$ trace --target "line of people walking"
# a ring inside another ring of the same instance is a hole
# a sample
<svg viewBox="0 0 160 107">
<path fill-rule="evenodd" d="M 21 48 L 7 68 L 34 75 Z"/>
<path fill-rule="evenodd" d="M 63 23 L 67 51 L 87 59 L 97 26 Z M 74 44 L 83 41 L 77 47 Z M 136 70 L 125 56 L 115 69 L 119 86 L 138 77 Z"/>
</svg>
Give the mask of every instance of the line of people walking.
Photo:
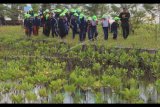
<svg viewBox="0 0 160 107">
<path fill-rule="evenodd" d="M 128 37 L 129 33 L 129 28 L 128 30 L 129 25 L 127 25 L 127 23 L 129 20 L 130 14 L 125 11 L 120 14 L 119 17 L 114 17 L 114 22 L 111 24 L 110 24 L 108 16 L 104 14 L 102 17 L 103 18 L 98 19 L 96 15 L 91 16 L 93 17 L 88 16 L 88 17 L 83 14 L 80 9 L 81 8 L 75 9 L 73 9 L 73 8 L 69 10 L 65 8 L 66 9 L 60 10 L 62 9 L 50 9 L 52 10 L 47 9 L 40 14 L 38 15 L 36 12 L 34 15 L 33 10 L 34 9 L 30 9 L 28 13 L 25 13 L 24 17 L 24 21 L 25 33 L 27 36 L 31 36 L 32 34 L 36 36 L 39 34 L 39 28 L 42 27 L 43 27 L 43 34 L 48 37 L 49 37 L 51 33 L 52 37 L 59 37 L 62 39 L 64 39 L 68 34 L 71 29 L 72 33 L 72 39 L 75 39 L 75 35 L 79 35 L 79 39 L 80 41 L 84 41 L 86 38 L 88 34 L 88 40 L 93 40 L 97 39 L 98 35 L 98 31 L 97 27 L 99 23 L 100 25 L 101 23 L 104 34 L 104 40 L 108 40 L 108 36 L 109 30 L 113 33 L 113 39 L 117 39 L 119 23 L 119 20 L 121 20 L 121 23 L 123 31 L 123 36 L 125 40 Z"/>
</svg>

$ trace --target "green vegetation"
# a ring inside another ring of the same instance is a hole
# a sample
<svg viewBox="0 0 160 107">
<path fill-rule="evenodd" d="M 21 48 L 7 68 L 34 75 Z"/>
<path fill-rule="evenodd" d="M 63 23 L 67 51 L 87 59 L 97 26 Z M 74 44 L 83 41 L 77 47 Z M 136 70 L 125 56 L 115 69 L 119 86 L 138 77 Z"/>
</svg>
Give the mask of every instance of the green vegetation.
<svg viewBox="0 0 160 107">
<path fill-rule="evenodd" d="M 137 33 L 134 35 L 130 35 L 127 40 L 123 40 L 120 36 L 117 41 L 112 40 L 111 33 L 108 41 L 104 41 L 101 30 L 99 30 L 99 36 L 98 41 L 91 42 L 87 42 L 82 46 L 73 47 L 70 51 L 66 51 L 72 47 L 78 44 L 78 35 L 73 42 L 70 35 L 66 38 L 67 42 L 66 44 L 60 44 L 60 39 L 58 38 L 47 37 L 40 35 L 36 37 L 27 38 L 24 35 L 23 29 L 19 26 L 7 26 L 3 27 L 0 27 L 1 36 L 0 37 L 0 68 L 0 94 L 13 93 L 10 97 L 13 103 L 24 103 L 26 98 L 30 102 L 37 102 L 40 98 L 42 103 L 63 103 L 64 97 L 64 92 L 69 92 L 72 97 L 73 97 L 74 103 L 81 103 L 85 100 L 87 91 L 91 91 L 94 95 L 95 103 L 106 103 L 106 97 L 109 93 L 104 90 L 105 96 L 101 93 L 102 89 L 108 89 L 112 90 L 110 96 L 117 95 L 120 103 L 126 102 L 129 103 L 144 103 L 143 99 L 140 98 L 140 91 L 139 86 L 141 81 L 155 85 L 157 89 L 159 95 L 160 63 L 160 51 L 158 50 L 160 45 L 159 39 L 155 40 L 153 35 L 145 29 L 140 28 L 137 32 L 145 32 L 143 33 Z M 152 48 L 157 49 L 157 53 L 149 52 L 145 51 L 146 48 Z M 132 47 L 133 49 L 129 50 L 121 48 L 114 48 L 118 46 L 127 47 Z M 37 93 L 34 91 L 37 86 L 41 87 Z M 135 48 L 145 48 L 141 50 Z M 86 48 L 82 49 L 84 45 Z M 156 99 L 159 100 L 159 97 Z"/>
</svg>

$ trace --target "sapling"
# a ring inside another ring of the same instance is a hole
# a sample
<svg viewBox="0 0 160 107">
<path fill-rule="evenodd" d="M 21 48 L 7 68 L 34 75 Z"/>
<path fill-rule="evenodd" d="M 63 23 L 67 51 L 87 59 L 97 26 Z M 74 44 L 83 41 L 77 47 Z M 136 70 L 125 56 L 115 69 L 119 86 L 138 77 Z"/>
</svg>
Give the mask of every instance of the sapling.
<svg viewBox="0 0 160 107">
<path fill-rule="evenodd" d="M 128 103 L 134 103 L 139 100 L 139 91 L 140 90 L 136 89 L 131 88 L 131 89 L 126 88 L 122 91 L 121 92 L 121 93 L 123 97 L 123 100 L 124 98 L 127 102 L 128 100 Z"/>
<path fill-rule="evenodd" d="M 63 93 L 57 93 L 53 98 L 53 103 L 60 104 L 58 103 L 63 103 L 64 97 Z"/>
<path fill-rule="evenodd" d="M 37 99 L 37 97 L 35 93 L 31 92 L 27 92 L 25 96 L 28 101 L 32 103 L 32 101 L 36 101 Z"/>
</svg>

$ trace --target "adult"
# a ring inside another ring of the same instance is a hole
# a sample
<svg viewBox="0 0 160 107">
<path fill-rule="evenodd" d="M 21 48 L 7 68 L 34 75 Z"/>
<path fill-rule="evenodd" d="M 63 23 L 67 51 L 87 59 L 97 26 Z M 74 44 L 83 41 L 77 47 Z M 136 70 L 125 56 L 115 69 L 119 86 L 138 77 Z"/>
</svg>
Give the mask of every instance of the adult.
<svg viewBox="0 0 160 107">
<path fill-rule="evenodd" d="M 130 14 L 127 9 L 128 8 L 123 8 L 123 12 L 120 13 L 119 17 L 121 21 L 121 23 L 123 34 L 123 38 L 126 39 L 127 39 L 127 38 L 129 34 L 129 22 Z"/>
</svg>

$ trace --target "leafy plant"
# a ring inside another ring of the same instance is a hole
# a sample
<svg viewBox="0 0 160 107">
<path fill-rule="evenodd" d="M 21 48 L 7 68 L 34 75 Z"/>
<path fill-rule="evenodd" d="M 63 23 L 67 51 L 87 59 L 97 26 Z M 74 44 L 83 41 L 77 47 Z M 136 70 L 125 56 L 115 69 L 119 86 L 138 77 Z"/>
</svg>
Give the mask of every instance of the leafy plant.
<svg viewBox="0 0 160 107">
<path fill-rule="evenodd" d="M 63 88 L 62 85 L 66 82 L 65 79 L 58 79 L 56 80 L 51 82 L 49 86 L 52 90 L 53 91 L 57 92 L 61 90 Z"/>
<path fill-rule="evenodd" d="M 48 97 L 48 96 L 46 88 L 43 88 L 39 90 L 39 95 L 42 97 Z"/>
<path fill-rule="evenodd" d="M 57 104 L 62 103 L 63 103 L 64 97 L 65 96 L 61 93 L 56 94 L 53 98 L 53 103 L 59 103 Z"/>
<path fill-rule="evenodd" d="M 98 91 L 95 95 L 95 102 L 99 104 L 102 103 L 103 103 L 102 94 L 99 92 Z"/>
<path fill-rule="evenodd" d="M 122 91 L 121 92 L 123 99 L 125 99 L 125 100 L 129 102 L 127 103 L 134 103 L 139 100 L 139 91 L 140 90 L 136 89 L 131 88 L 131 89 L 126 88 Z"/>
<path fill-rule="evenodd" d="M 110 87 L 114 90 L 119 90 L 121 86 L 122 82 L 121 84 L 121 79 L 116 77 L 117 76 L 113 76 L 103 75 L 102 78 L 102 83 L 104 87 Z"/>
<path fill-rule="evenodd" d="M 75 88 L 74 84 L 70 85 L 64 85 L 64 89 L 65 91 L 73 93 L 75 91 L 76 87 Z"/>
<path fill-rule="evenodd" d="M 22 95 L 20 94 L 16 95 L 11 95 L 11 100 L 12 98 L 13 103 L 23 103 L 24 99 Z"/>
<path fill-rule="evenodd" d="M 27 92 L 25 96 L 26 97 L 28 101 L 36 101 L 37 99 L 37 97 L 35 93 L 31 92 Z"/>
</svg>

